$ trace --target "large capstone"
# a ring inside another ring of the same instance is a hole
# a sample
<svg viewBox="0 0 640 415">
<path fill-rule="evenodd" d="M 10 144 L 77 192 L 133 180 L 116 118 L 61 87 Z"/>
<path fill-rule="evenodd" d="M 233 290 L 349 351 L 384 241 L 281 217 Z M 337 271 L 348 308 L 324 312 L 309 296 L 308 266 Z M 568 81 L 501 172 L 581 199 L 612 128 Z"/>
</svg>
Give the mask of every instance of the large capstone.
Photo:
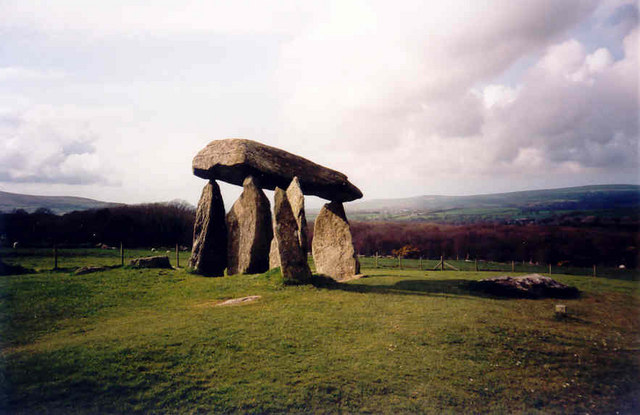
<svg viewBox="0 0 640 415">
<path fill-rule="evenodd" d="M 318 196 L 329 200 L 342 201 L 351 201 L 362 197 L 361 191 L 351 183 L 344 174 L 314 163 L 306 159 L 277 148 L 271 147 L 251 140 L 241 139 L 226 139 L 212 141 L 194 157 L 192 166 L 194 174 L 199 177 L 212 180 L 216 179 L 241 186 L 245 178 L 249 176 L 255 177 L 263 188 L 274 190 L 277 186 L 283 189 L 288 187 L 294 177 L 298 177 L 300 186 L 303 193 Z"/>
<path fill-rule="evenodd" d="M 306 255 L 299 244 L 298 225 L 285 191 L 279 188 L 276 188 L 274 199 L 275 238 L 280 260 L 280 267 L 285 283 L 303 283 L 308 282 L 311 278 L 311 273 L 308 264 Z"/>
<path fill-rule="evenodd" d="M 289 202 L 295 219 L 297 224 L 298 242 L 304 253 L 306 256 L 308 243 L 307 234 L 307 225 L 304 204 L 304 196 L 302 192 L 298 178 L 296 176 L 289 186 L 286 191 L 287 198 Z M 280 266 L 279 252 L 276 238 L 274 238 L 271 243 L 269 258 L 269 268 L 272 269 Z"/>
<path fill-rule="evenodd" d="M 360 273 L 360 265 L 353 244 L 350 228 L 342 203 L 335 201 L 324 205 L 315 221 L 312 245 L 312 253 L 317 273 L 328 276 L 338 281 L 347 280 Z"/>
<path fill-rule="evenodd" d="M 205 186 L 198 204 L 194 226 L 194 232 L 192 252 L 189 262 L 189 267 L 199 274 L 210 276 L 222 276 L 227 265 L 227 232 L 224 205 L 218 184 L 214 181 L 210 181 Z"/>
<path fill-rule="evenodd" d="M 228 233 L 228 252 L 227 271 L 228 275 L 266 272 L 269 268 L 269 250 L 273 234 L 271 218 L 270 203 L 264 193 L 256 184 L 253 177 L 249 176 L 244 180 L 242 193 L 229 212 L 226 218 Z"/>
</svg>

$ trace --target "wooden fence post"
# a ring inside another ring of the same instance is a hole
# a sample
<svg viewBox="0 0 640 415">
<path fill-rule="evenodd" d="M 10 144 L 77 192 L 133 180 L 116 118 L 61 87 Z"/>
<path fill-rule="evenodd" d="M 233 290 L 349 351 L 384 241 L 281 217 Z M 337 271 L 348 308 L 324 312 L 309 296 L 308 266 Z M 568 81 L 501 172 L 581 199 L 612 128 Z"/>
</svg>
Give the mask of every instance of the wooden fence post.
<svg viewBox="0 0 640 415">
<path fill-rule="evenodd" d="M 421 255 L 419 259 L 419 265 L 421 271 L 423 268 L 423 263 Z"/>
<path fill-rule="evenodd" d="M 124 251 L 123 242 L 120 242 L 120 252 L 121 266 L 124 266 Z"/>
<path fill-rule="evenodd" d="M 593 266 L 593 277 L 597 277 L 597 271 L 595 263 Z"/>
<path fill-rule="evenodd" d="M 444 271 L 444 257 L 445 256 L 441 255 L 441 259 L 440 263 L 441 271 Z"/>
<path fill-rule="evenodd" d="M 512 261 L 512 273 L 515 272 L 515 261 Z"/>
<path fill-rule="evenodd" d="M 378 253 L 376 250 L 375 259 L 375 268 L 376 268 L 380 267 L 378 265 Z"/>
<path fill-rule="evenodd" d="M 53 250 L 54 256 L 54 270 L 57 270 L 58 268 L 58 255 L 57 246 L 54 242 Z"/>
<path fill-rule="evenodd" d="M 551 275 L 551 273 L 552 267 L 550 263 L 548 265 L 548 274 Z"/>
<path fill-rule="evenodd" d="M 179 262 L 179 244 L 176 243 L 175 253 L 176 255 L 176 268 L 178 268 L 180 267 Z"/>
</svg>

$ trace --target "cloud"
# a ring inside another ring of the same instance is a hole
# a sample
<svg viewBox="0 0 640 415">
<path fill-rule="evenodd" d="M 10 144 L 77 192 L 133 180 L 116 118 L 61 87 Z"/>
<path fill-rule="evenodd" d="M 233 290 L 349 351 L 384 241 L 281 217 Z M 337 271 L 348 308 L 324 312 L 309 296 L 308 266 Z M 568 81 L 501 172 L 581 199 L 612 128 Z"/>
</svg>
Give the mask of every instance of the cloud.
<svg viewBox="0 0 640 415">
<path fill-rule="evenodd" d="M 65 77 L 64 72 L 57 70 L 39 70 L 30 68 L 15 66 L 11 66 L 7 67 L 0 67 L 0 82 L 20 80 L 48 80 L 61 79 Z"/>
<path fill-rule="evenodd" d="M 631 168 L 638 165 L 638 63 L 637 48 L 638 28 L 624 38 L 624 58 L 614 62 L 607 49 L 599 49 L 588 55 L 580 42 L 572 40 L 551 46 L 537 65 L 526 74 L 517 99 L 499 110 L 488 110 L 486 128 L 491 141 L 500 144 L 501 151 L 495 153 L 495 160 L 502 163 L 508 163 L 518 158 L 525 150 L 534 148 L 543 152 L 543 157 L 551 164 L 573 163 L 581 169 L 598 168 Z"/>
<path fill-rule="evenodd" d="M 96 152 L 95 143 L 98 137 L 92 132 L 89 121 L 82 118 L 82 113 L 70 108 L 54 108 L 46 106 L 33 106 L 27 110 L 14 113 L 5 113 L 0 119 L 0 181 L 19 183 L 103 184 L 111 184 L 103 168 L 101 158 Z"/>
<path fill-rule="evenodd" d="M 325 162 L 340 162 L 339 168 L 355 171 L 355 182 L 371 183 L 372 176 L 395 182 L 394 192 L 402 188 L 405 194 L 418 194 L 428 188 L 446 192 L 453 187 L 469 193 L 491 181 L 491 177 L 510 178 L 526 187 L 526 175 L 544 175 L 549 183 L 571 178 L 580 185 L 580 173 L 627 168 L 626 173 L 617 177 L 635 181 L 632 170 L 637 169 L 638 70 L 635 31 L 625 37 L 624 57 L 617 61 L 606 46 L 590 51 L 579 40 L 566 38 L 581 21 L 589 20 L 600 4 L 595 1 L 494 3 L 489 7 L 483 2 L 463 2 L 438 6 L 408 3 L 386 7 L 382 4 L 362 3 L 357 15 L 364 16 L 363 22 L 347 25 L 343 12 L 283 46 L 282 84 L 291 88 L 285 109 L 293 135 L 308 137 Z M 516 84 L 501 84 L 501 76 L 521 59 L 532 59 L 533 66 L 521 72 Z M 388 190 L 373 184 L 364 189 L 382 197 Z M 335 157 L 338 152 L 351 155 Z M 618 19 L 626 25 L 629 19 Z"/>
</svg>

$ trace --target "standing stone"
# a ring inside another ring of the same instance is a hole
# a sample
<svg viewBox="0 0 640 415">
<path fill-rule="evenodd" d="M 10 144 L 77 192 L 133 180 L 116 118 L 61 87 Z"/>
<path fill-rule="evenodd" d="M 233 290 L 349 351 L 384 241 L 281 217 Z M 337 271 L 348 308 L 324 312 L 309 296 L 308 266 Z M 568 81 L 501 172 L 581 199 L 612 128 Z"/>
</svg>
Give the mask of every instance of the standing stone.
<svg viewBox="0 0 640 415">
<path fill-rule="evenodd" d="M 299 244 L 298 225 L 285 191 L 276 187 L 274 202 L 275 234 L 277 249 L 279 254 L 281 270 L 285 283 L 303 283 L 308 282 L 311 278 L 311 273 L 308 264 L 306 255 Z"/>
<path fill-rule="evenodd" d="M 197 207 L 194 230 L 192 253 L 189 262 L 189 267 L 199 274 L 210 276 L 222 276 L 227 265 L 227 230 L 225 222 L 225 211 L 221 193 L 218 184 L 212 180 L 204 187 Z"/>
<path fill-rule="evenodd" d="M 298 229 L 298 236 L 299 244 L 306 256 L 307 250 L 307 231 L 306 233 L 307 224 L 304 206 L 304 196 L 300 186 L 300 183 L 297 177 L 294 178 L 286 191 L 287 198 L 291 206 L 292 211 L 297 223 Z"/>
<path fill-rule="evenodd" d="M 317 272 L 329 276 L 338 281 L 349 279 L 360 272 L 360 265 L 355 251 L 349 226 L 342 203 L 334 201 L 324 205 L 315 221 L 312 245 L 312 252 Z"/>
<path fill-rule="evenodd" d="M 269 258 L 270 242 L 273 236 L 270 206 L 269 201 L 263 191 L 257 187 L 252 176 L 248 176 L 243 183 L 244 190 L 227 215 L 226 219 L 228 231 L 228 271 L 228 275 L 266 272 L 269 268 Z"/>
<path fill-rule="evenodd" d="M 297 223 L 298 239 L 299 244 L 306 256 L 307 253 L 308 240 L 307 237 L 307 224 L 304 206 L 304 196 L 300 186 L 300 182 L 296 176 L 286 190 L 286 195 L 291 207 L 292 212 Z M 269 268 L 272 269 L 280 266 L 280 260 L 276 237 L 274 238 L 271 243 L 269 258 Z"/>
<path fill-rule="evenodd" d="M 277 239 L 275 236 L 275 225 L 274 228 L 274 236 L 271 242 L 269 256 L 269 269 L 273 269 L 279 267 L 280 267 L 280 257 L 278 248 Z M 274 226 L 275 224 L 275 218 L 274 220 Z"/>
</svg>

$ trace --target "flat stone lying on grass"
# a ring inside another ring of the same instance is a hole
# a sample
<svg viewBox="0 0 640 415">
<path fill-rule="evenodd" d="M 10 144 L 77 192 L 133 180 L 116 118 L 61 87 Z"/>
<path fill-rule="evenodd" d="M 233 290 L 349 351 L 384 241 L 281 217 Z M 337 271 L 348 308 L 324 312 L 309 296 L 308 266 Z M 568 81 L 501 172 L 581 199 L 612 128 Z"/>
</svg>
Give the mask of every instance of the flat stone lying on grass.
<svg viewBox="0 0 640 415">
<path fill-rule="evenodd" d="M 82 275 L 97 272 L 104 271 L 110 269 L 114 268 L 113 267 L 105 266 L 84 266 L 82 267 L 77 269 L 74 273 L 74 275 Z"/>
<path fill-rule="evenodd" d="M 519 298 L 577 298 L 580 294 L 578 289 L 558 282 L 549 277 L 543 276 L 539 274 L 529 274 L 522 276 L 515 277 L 509 276 L 501 276 L 485 279 L 472 283 L 472 288 L 491 294 L 501 296 Z"/>
<path fill-rule="evenodd" d="M 220 303 L 216 304 L 216 306 L 222 306 L 240 304 L 254 301 L 262 297 L 258 295 L 252 295 L 254 296 L 249 296 L 240 298 L 230 299 Z"/>
<path fill-rule="evenodd" d="M 150 257 L 146 257 L 136 258 L 130 261 L 130 266 L 137 268 L 155 268 L 172 269 L 168 256 L 152 256 Z"/>
</svg>

